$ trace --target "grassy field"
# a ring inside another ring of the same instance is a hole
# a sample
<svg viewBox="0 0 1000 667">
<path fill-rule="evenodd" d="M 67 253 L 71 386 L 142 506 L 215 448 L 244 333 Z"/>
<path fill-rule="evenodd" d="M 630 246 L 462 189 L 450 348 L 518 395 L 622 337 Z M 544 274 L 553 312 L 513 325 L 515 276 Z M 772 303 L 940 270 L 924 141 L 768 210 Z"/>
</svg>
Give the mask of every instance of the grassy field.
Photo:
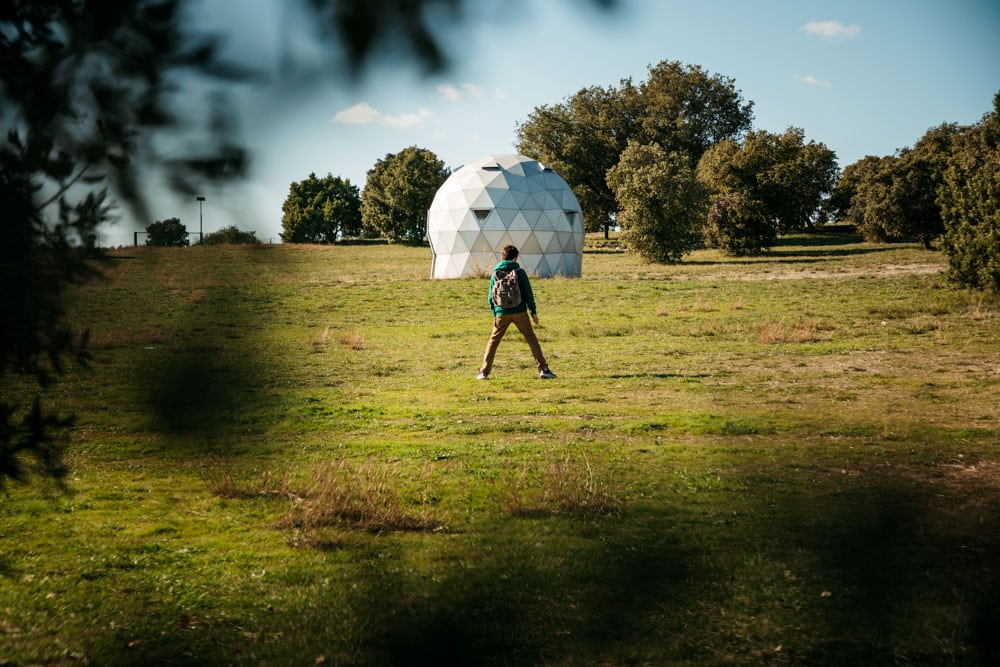
<svg viewBox="0 0 1000 667">
<path fill-rule="evenodd" d="M 49 404 L 78 418 L 68 431 L 69 491 L 55 494 L 41 484 L 11 487 L 0 499 L 0 664 L 382 665 L 985 664 L 1000 662 L 1000 310 L 998 299 L 953 288 L 944 278 L 944 257 L 909 245 L 871 245 L 833 234 L 789 237 L 763 257 L 739 260 L 700 250 L 677 266 L 648 265 L 597 238 L 588 241 L 583 278 L 535 280 L 542 345 L 558 380 L 541 381 L 516 330 L 502 343 L 490 381 L 474 380 L 490 326 L 484 279 L 429 281 L 429 249 L 386 245 L 139 248 L 116 251 L 105 278 L 71 294 L 72 320 L 91 329 L 93 364 L 71 372 L 46 395 Z"/>
</svg>

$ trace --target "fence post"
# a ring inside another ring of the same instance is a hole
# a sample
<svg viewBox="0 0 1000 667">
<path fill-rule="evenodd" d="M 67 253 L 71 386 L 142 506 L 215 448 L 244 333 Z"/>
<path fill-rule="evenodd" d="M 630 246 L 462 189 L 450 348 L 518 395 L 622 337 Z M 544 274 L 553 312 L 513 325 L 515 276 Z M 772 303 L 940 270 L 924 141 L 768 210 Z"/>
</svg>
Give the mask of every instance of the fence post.
<svg viewBox="0 0 1000 667">
<path fill-rule="evenodd" d="M 137 231 L 133 233 L 134 235 L 134 246 L 138 246 L 138 233 Z"/>
</svg>

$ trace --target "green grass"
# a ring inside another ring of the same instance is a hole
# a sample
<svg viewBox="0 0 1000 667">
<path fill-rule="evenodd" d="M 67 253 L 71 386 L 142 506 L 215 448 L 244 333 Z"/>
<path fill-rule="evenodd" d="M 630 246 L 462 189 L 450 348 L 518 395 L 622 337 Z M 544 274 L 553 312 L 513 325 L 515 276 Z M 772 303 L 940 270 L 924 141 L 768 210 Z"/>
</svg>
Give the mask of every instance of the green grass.
<svg viewBox="0 0 1000 667">
<path fill-rule="evenodd" d="M 73 370 L 45 395 L 49 405 L 78 415 L 68 439 L 69 493 L 53 494 L 43 483 L 12 487 L 0 500 L 0 664 L 934 664 L 983 664 L 1000 660 L 1000 312 L 996 298 L 952 288 L 943 277 L 944 257 L 911 245 L 868 245 L 846 235 L 790 236 L 764 256 L 741 260 L 699 250 L 678 265 L 648 265 L 597 238 L 588 241 L 583 278 L 536 280 L 541 342 L 558 381 L 537 381 L 529 351 L 515 330 L 502 344 L 489 382 L 474 379 L 490 327 L 484 279 L 429 281 L 429 249 L 399 246 L 138 248 L 119 251 L 105 278 L 71 294 L 73 320 L 91 330 L 93 367 Z"/>
</svg>

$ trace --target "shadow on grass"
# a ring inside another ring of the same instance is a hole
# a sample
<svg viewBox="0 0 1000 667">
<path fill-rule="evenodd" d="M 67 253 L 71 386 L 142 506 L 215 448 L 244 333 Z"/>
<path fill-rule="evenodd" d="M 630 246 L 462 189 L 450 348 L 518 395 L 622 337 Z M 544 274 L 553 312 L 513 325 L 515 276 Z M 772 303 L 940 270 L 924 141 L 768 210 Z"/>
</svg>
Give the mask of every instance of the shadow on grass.
<svg viewBox="0 0 1000 667">
<path fill-rule="evenodd" d="M 846 488 L 815 475 L 809 479 L 746 480 L 754 491 L 705 502 L 700 495 L 686 497 L 673 509 L 632 510 L 613 521 L 508 519 L 466 535 L 427 536 L 427 540 L 468 540 L 456 551 L 432 551 L 453 557 L 416 571 L 408 566 L 407 541 L 390 536 L 374 537 L 336 548 L 326 558 L 353 563 L 354 576 L 334 587 L 294 601 L 283 590 L 325 575 L 311 572 L 317 559 L 304 558 L 287 576 L 270 581 L 291 604 L 280 610 L 230 616 L 208 609 L 215 621 L 190 630 L 184 606 L 171 607 L 147 625 L 128 630 L 129 648 L 103 648 L 99 655 L 121 657 L 120 664 L 322 664 L 387 665 L 660 664 L 1000 664 L 1000 521 L 995 497 L 989 504 L 964 507 L 963 497 L 948 502 L 921 484 L 889 479 Z M 266 587 L 254 599 L 262 609 L 272 597 Z"/>
<path fill-rule="evenodd" d="M 370 633 L 366 652 L 373 664 L 661 664 L 682 661 L 741 664 L 763 662 L 828 665 L 887 664 L 1000 664 L 1000 522 L 995 505 L 962 515 L 940 505 L 941 496 L 918 483 L 894 480 L 832 492 L 823 499 L 807 493 L 760 497 L 756 517 L 738 521 L 717 520 L 711 527 L 675 523 L 669 516 L 625 516 L 623 524 L 594 529 L 585 547 L 564 553 L 574 564 L 564 569 L 541 558 L 530 538 L 498 551 L 485 567 L 466 572 L 458 568 L 421 596 L 389 564 L 372 572 L 357 603 Z M 720 553 L 701 545 L 730 546 Z"/>
<path fill-rule="evenodd" d="M 470 570 L 456 568 L 422 596 L 412 595 L 412 584 L 381 569 L 368 578 L 364 592 L 357 599 L 358 613 L 367 614 L 369 638 L 365 653 L 372 664 L 457 665 L 543 664 L 577 654 L 590 660 L 633 643 L 640 620 L 666 599 L 676 600 L 681 608 L 688 603 L 691 557 L 671 534 L 652 528 L 638 540 L 624 540 L 607 529 L 599 529 L 584 549 L 567 549 L 562 558 L 575 561 L 564 568 L 550 557 L 541 555 L 540 534 L 515 543 L 483 543 L 493 556 L 481 566 Z M 398 605 L 386 604 L 386 600 L 397 600 Z"/>
<path fill-rule="evenodd" d="M 281 271 L 280 265 L 285 254 L 235 248 L 222 257 L 206 254 L 213 265 L 185 264 L 189 269 L 206 271 L 207 277 L 193 275 L 182 278 L 182 284 L 205 286 L 193 288 L 186 294 L 172 296 L 175 306 L 169 320 L 162 324 L 165 342 L 149 349 L 141 366 L 135 368 L 133 381 L 136 400 L 149 420 L 149 427 L 157 432 L 191 437 L 173 439 L 173 443 L 194 443 L 236 430 L 244 434 L 253 431 L 254 421 L 268 414 L 277 398 L 268 388 L 274 386 L 281 374 L 280 359 L 266 357 L 261 335 L 280 309 L 272 293 L 255 289 L 248 276 L 259 270 Z"/>
<path fill-rule="evenodd" d="M 970 503 L 922 483 L 889 478 L 798 503 L 794 497 L 774 506 L 774 516 L 757 529 L 774 537 L 775 556 L 798 563 L 803 576 L 803 625 L 815 628 L 808 642 L 798 637 L 785 650 L 795 664 L 847 665 L 862 664 L 1000 664 L 1000 514 L 996 496 L 984 507 L 955 510 Z M 760 498 L 758 504 L 766 507 L 774 501 Z"/>
</svg>

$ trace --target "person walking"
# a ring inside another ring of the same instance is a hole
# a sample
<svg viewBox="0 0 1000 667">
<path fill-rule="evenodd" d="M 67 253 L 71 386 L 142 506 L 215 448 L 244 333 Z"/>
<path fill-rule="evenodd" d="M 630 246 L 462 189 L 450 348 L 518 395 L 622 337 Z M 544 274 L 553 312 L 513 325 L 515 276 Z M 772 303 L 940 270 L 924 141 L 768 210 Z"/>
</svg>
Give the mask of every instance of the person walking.
<svg viewBox="0 0 1000 667">
<path fill-rule="evenodd" d="M 482 380 L 487 379 L 492 369 L 494 359 L 498 346 L 511 324 L 515 325 L 522 334 L 528 344 L 537 366 L 540 379 L 552 379 L 557 378 L 548 367 L 532 325 L 532 319 L 537 326 L 538 322 L 536 305 L 528 276 L 525 270 L 517 264 L 518 250 L 514 245 L 507 245 L 501 251 L 501 260 L 494 268 L 491 276 L 488 302 L 494 317 L 492 330 L 477 379 Z M 512 272 L 515 278 L 516 290 L 519 294 L 507 302 L 515 305 L 503 305 L 499 303 L 495 291 L 498 280 L 502 280 Z"/>
</svg>

